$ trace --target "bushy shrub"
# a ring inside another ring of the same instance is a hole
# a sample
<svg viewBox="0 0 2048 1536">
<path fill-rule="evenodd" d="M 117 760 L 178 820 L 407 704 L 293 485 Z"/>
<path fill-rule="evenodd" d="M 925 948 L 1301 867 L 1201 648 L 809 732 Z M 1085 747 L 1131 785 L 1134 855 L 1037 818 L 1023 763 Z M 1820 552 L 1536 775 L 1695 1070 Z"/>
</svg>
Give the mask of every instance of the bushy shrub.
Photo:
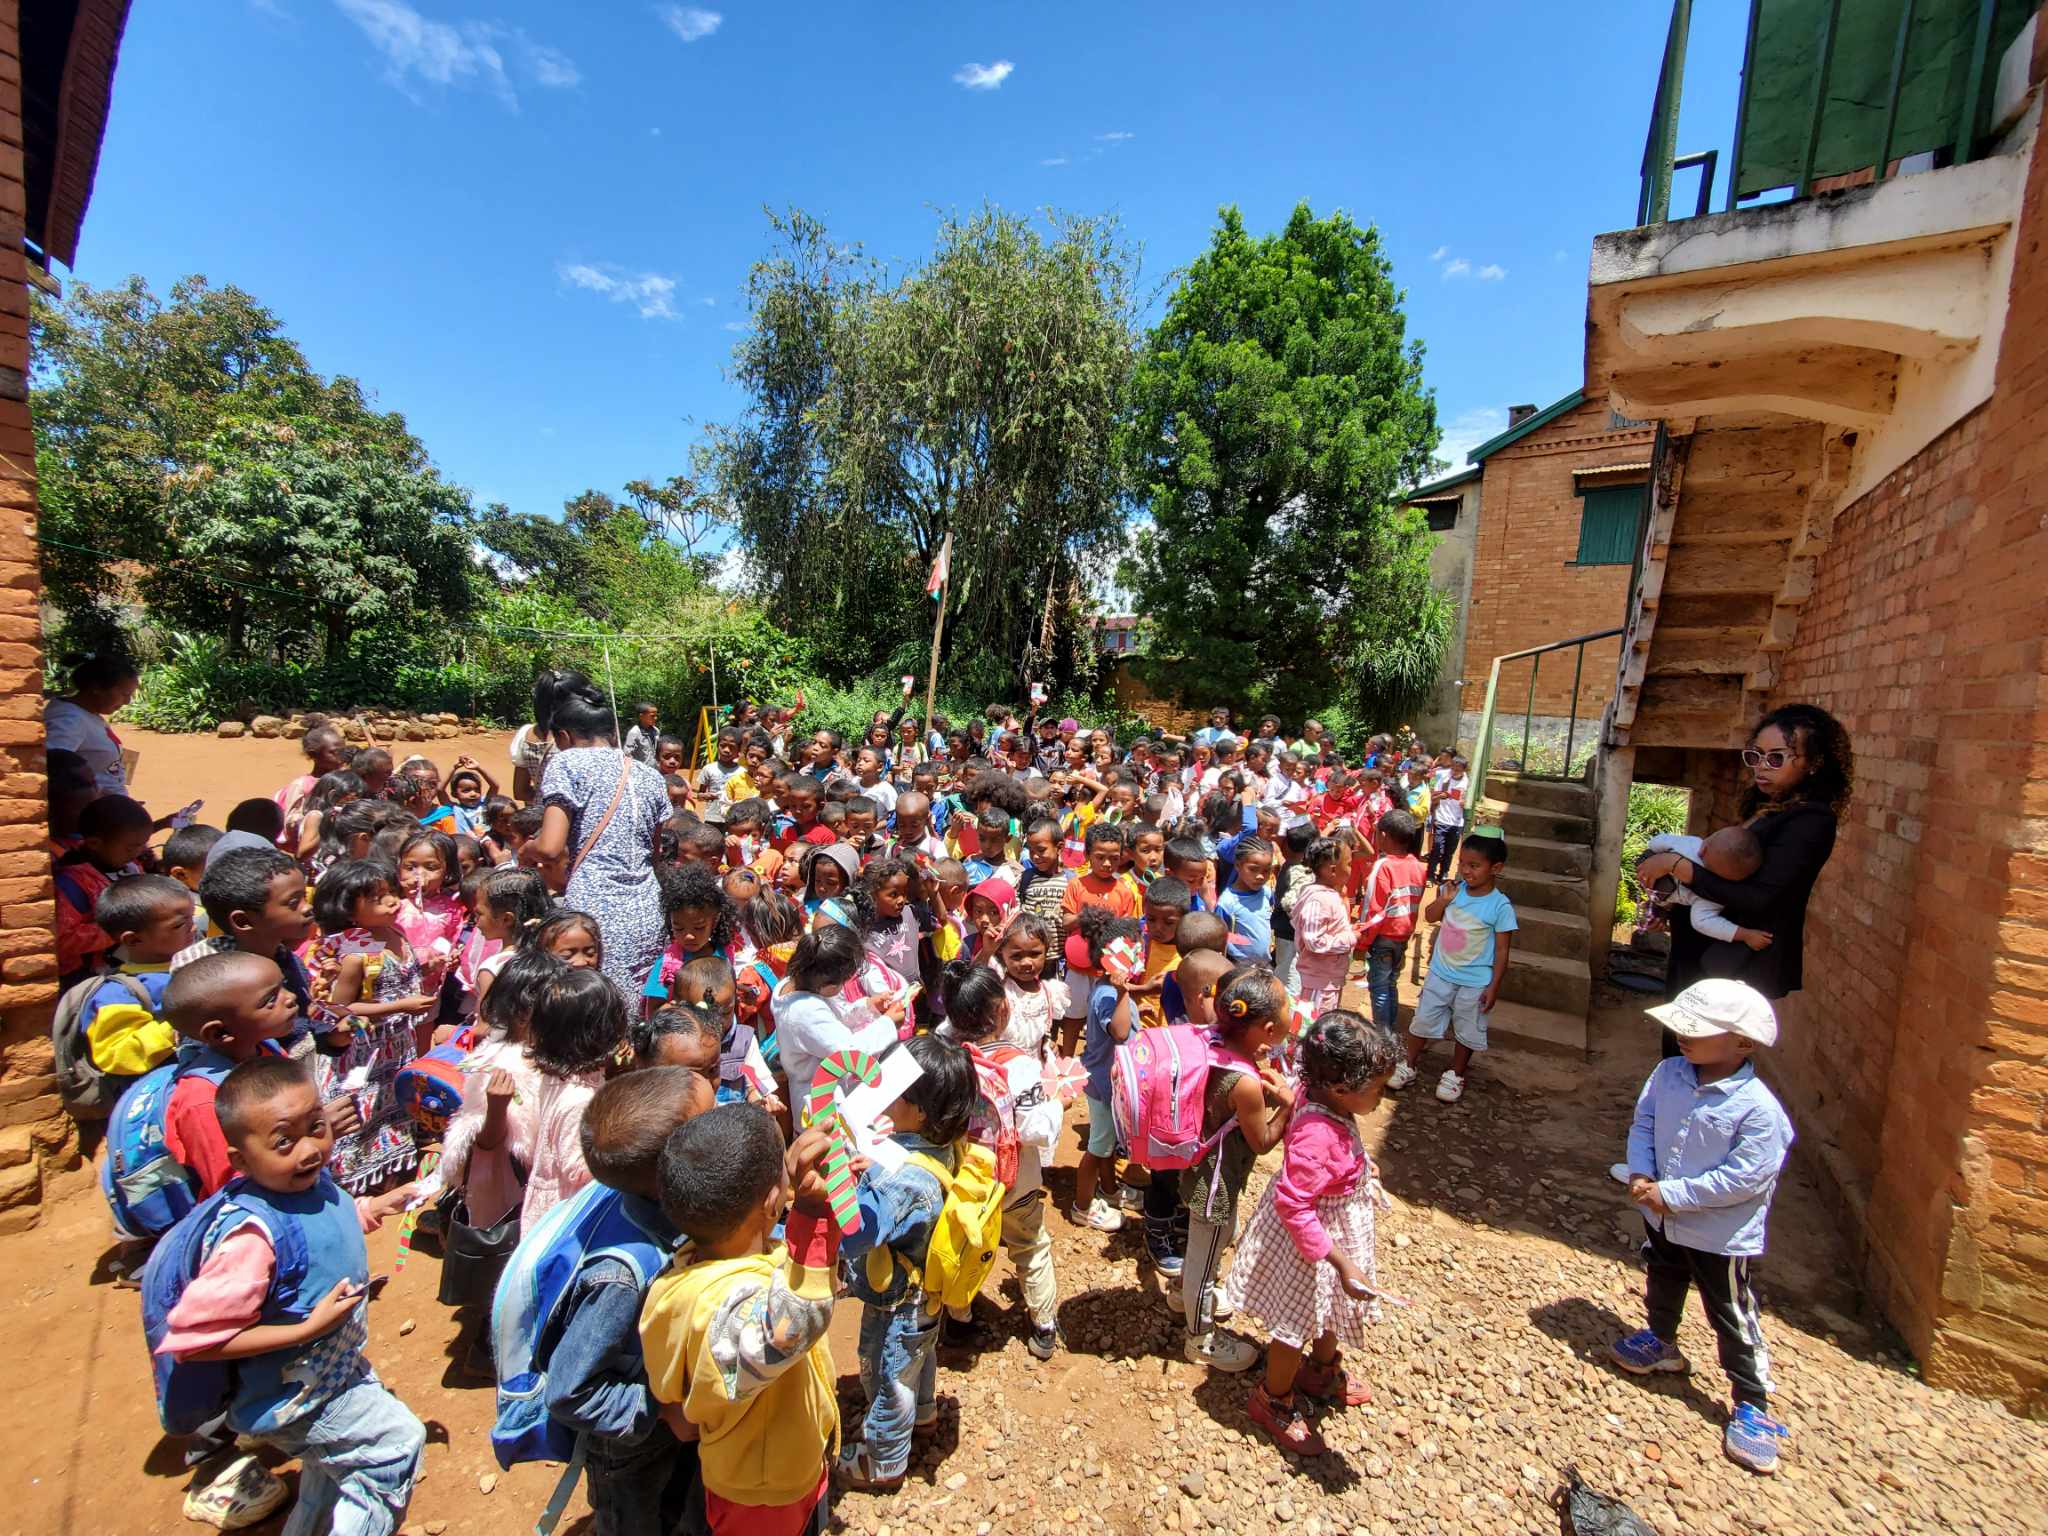
<svg viewBox="0 0 2048 1536">
<path fill-rule="evenodd" d="M 1615 922 L 1632 922 L 1645 895 L 1635 876 L 1635 863 L 1645 854 L 1650 838 L 1684 831 L 1689 814 L 1689 793 L 1683 789 L 1647 783 L 1631 784 L 1621 855 L 1621 879 L 1618 885 Z"/>
</svg>

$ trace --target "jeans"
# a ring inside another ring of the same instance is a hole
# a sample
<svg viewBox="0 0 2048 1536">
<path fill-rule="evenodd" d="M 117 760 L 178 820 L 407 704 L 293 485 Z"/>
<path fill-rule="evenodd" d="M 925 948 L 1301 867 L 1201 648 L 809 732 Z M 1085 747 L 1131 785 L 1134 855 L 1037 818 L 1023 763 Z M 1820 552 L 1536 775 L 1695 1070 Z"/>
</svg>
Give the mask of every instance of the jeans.
<svg viewBox="0 0 2048 1536">
<path fill-rule="evenodd" d="M 283 1536 L 390 1536 L 402 1522 L 419 1467 L 426 1434 L 420 1421 L 378 1380 L 367 1376 L 305 1416 L 265 1432 L 261 1438 L 301 1461 L 298 1500 L 283 1528 Z"/>
<path fill-rule="evenodd" d="M 1375 939 L 1368 952 L 1368 988 L 1373 1019 L 1391 1031 L 1395 1028 L 1397 1016 L 1397 986 L 1399 971 L 1407 940 Z"/>
<path fill-rule="evenodd" d="M 1144 1190 L 1144 1235 L 1147 1252 L 1155 1261 L 1168 1255 L 1183 1256 L 1188 1244 L 1189 1220 L 1187 1208 L 1179 1199 L 1179 1173 L 1154 1172 L 1150 1185 Z"/>
<path fill-rule="evenodd" d="M 864 1440 L 871 1472 L 878 1478 L 896 1478 L 907 1469 L 916 1417 L 935 1409 L 936 1361 L 939 1314 L 927 1311 L 922 1296 L 888 1310 L 871 1304 L 864 1307 L 859 1340 L 860 1376 L 869 1405 L 864 1420 Z"/>
<path fill-rule="evenodd" d="M 642 1443 L 629 1447 L 603 1436 L 589 1436 L 586 1464 L 587 1494 L 592 1512 L 592 1536 L 666 1536 L 672 1532 L 705 1529 L 700 1518 L 685 1525 L 685 1512 L 701 1504 L 697 1444 L 680 1445 L 665 1424 L 658 1424 Z"/>
</svg>

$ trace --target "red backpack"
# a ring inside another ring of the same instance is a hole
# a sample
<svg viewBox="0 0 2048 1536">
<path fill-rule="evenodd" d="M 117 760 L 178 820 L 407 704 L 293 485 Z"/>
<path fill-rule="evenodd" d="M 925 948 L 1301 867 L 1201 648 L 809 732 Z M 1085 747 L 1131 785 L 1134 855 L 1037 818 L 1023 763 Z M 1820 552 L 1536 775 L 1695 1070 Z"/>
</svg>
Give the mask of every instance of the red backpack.
<svg viewBox="0 0 2048 1536">
<path fill-rule="evenodd" d="M 974 1068 L 978 1090 L 967 1133 L 969 1139 L 991 1151 L 995 1162 L 994 1179 L 1007 1189 L 1014 1185 L 1017 1174 L 1020 1144 L 1015 1124 L 1015 1109 L 1005 1067 L 994 1055 L 973 1044 L 963 1042 Z"/>
</svg>

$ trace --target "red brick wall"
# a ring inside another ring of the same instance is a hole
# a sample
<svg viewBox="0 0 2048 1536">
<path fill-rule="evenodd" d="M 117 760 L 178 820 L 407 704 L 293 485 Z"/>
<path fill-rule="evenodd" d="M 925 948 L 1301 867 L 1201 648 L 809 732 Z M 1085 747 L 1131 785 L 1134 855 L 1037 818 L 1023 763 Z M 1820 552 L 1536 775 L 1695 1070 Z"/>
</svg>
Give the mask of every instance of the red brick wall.
<svg viewBox="0 0 2048 1536">
<path fill-rule="evenodd" d="M 0 0 L 0 1232 L 21 1230 L 37 1220 L 48 1171 L 77 1165 L 75 1136 L 54 1094 L 47 1029 L 55 993 L 54 910 L 46 842 L 42 670 L 33 435 L 23 382 L 28 366 L 28 294 L 22 245 L 25 209 L 17 0 Z"/>
<path fill-rule="evenodd" d="M 1494 657 L 1625 622 L 1630 567 L 1576 565 L 1582 502 L 1575 489 L 1574 472 L 1604 465 L 1649 461 L 1654 440 L 1653 428 L 1613 429 L 1605 401 L 1582 406 L 1486 459 L 1472 577 L 1459 708 L 1481 710 Z M 1597 718 L 1612 695 L 1618 660 L 1618 640 L 1586 648 L 1577 714 L 1582 718 Z M 1573 664 L 1569 652 L 1546 658 L 1536 676 L 1535 713 L 1564 715 L 1572 697 Z M 1529 663 L 1503 667 L 1501 704 L 1520 712 L 1528 701 Z"/>
</svg>

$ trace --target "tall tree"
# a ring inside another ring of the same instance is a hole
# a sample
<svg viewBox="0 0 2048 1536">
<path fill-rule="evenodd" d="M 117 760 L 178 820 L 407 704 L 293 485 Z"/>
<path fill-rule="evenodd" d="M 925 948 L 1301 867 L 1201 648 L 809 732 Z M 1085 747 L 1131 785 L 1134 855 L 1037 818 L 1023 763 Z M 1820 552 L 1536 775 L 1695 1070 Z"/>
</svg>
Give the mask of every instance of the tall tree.
<svg viewBox="0 0 2048 1536">
<path fill-rule="evenodd" d="M 782 248 L 752 275 L 753 332 L 736 350 L 736 376 L 752 397 L 746 418 L 713 438 L 710 461 L 748 547 L 751 572 L 778 623 L 826 641 L 850 673 L 880 665 L 920 642 L 930 614 L 914 597 L 943 539 L 952 534 L 955 619 L 948 622 L 956 663 L 976 657 L 993 685 L 1016 679 L 1019 669 L 1065 681 L 1077 666 L 1075 592 L 1116 546 L 1124 508 L 1114 429 L 1133 354 L 1129 257 L 1112 222 L 1055 216 L 1046 226 L 988 207 L 942 223 L 932 257 L 893 282 L 802 214 L 775 223 Z"/>
<path fill-rule="evenodd" d="M 1331 702 L 1333 679 L 1374 718 L 1405 708 L 1432 683 L 1448 633 L 1445 604 L 1428 581 L 1429 535 L 1422 515 L 1398 510 L 1399 495 L 1426 472 L 1439 437 L 1433 395 L 1422 383 L 1422 346 L 1406 341 L 1402 301 L 1377 233 L 1339 213 L 1318 220 L 1303 203 L 1279 234 L 1252 238 L 1235 208 L 1224 209 L 1210 247 L 1186 272 L 1137 362 L 1123 452 L 1150 519 L 1139 526 L 1119 576 L 1153 624 L 1153 648 L 1213 690 L 1221 678 L 1235 681 L 1244 700 L 1288 712 Z"/>
</svg>

